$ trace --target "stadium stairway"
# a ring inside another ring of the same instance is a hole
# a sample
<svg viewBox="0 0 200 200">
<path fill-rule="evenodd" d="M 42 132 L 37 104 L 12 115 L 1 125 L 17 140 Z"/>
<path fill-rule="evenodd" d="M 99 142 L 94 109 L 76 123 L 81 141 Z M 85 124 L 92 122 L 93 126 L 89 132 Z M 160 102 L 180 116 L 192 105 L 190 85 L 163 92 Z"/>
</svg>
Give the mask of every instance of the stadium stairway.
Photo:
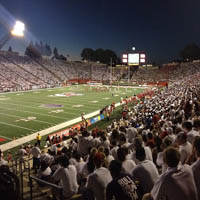
<svg viewBox="0 0 200 200">
<path fill-rule="evenodd" d="M 59 77 L 53 72 L 46 67 L 45 66 L 44 64 L 39 61 L 39 59 L 33 59 L 32 57 L 32 60 L 42 67 L 51 74 L 60 82 L 62 82 L 61 78 Z M 46 60 L 41 60 L 44 61 Z"/>
<path fill-rule="evenodd" d="M 51 61 L 54 63 L 57 68 L 59 68 L 59 69 L 66 77 L 68 81 L 70 78 L 68 76 L 57 63 L 53 60 Z"/>
</svg>

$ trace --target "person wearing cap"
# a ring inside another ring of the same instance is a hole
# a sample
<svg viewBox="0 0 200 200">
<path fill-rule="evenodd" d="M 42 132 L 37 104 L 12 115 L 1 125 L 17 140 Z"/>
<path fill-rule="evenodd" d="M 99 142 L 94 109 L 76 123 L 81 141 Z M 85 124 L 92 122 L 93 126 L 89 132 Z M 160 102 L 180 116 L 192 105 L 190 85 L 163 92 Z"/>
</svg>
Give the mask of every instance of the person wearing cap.
<svg viewBox="0 0 200 200">
<path fill-rule="evenodd" d="M 143 196 L 143 200 L 162 200 L 160 199 L 167 200 L 198 200 L 197 193 L 197 189 L 195 183 L 193 174 L 192 170 L 190 166 L 186 165 L 179 166 L 180 158 L 181 158 L 180 153 L 177 149 L 173 147 L 168 147 L 164 152 L 164 162 L 167 164 L 168 168 L 166 172 L 159 177 L 150 193 L 148 193 Z"/>
<path fill-rule="evenodd" d="M 121 162 L 117 160 L 113 160 L 110 164 L 109 169 L 113 179 L 107 186 L 106 191 L 106 199 L 109 200 L 115 199 L 116 200 L 123 200 L 121 199 L 128 200 L 135 200 L 139 199 L 140 195 L 138 191 L 137 187 L 132 177 L 128 174 L 122 172 L 122 162 Z"/>
<path fill-rule="evenodd" d="M 102 166 L 105 160 L 105 156 L 103 153 L 99 152 L 95 154 L 94 159 L 94 163 L 96 168 L 94 172 L 89 175 L 88 178 L 86 185 L 87 189 L 89 189 L 93 194 L 96 200 L 106 200 L 106 188 L 109 182 L 110 183 L 112 180 L 112 178 L 110 173 L 108 169 Z"/>
</svg>

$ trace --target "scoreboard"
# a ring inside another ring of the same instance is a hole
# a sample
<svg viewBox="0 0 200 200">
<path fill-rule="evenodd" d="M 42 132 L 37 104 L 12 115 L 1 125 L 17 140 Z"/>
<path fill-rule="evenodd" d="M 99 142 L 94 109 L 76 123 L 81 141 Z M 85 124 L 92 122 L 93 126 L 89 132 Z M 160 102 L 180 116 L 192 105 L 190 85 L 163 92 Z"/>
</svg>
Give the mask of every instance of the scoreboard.
<svg viewBox="0 0 200 200">
<path fill-rule="evenodd" d="M 143 53 L 126 53 L 122 54 L 122 63 L 127 64 L 131 66 L 131 65 L 135 66 L 133 65 L 137 66 L 141 64 L 144 64 L 146 61 L 146 55 Z"/>
</svg>

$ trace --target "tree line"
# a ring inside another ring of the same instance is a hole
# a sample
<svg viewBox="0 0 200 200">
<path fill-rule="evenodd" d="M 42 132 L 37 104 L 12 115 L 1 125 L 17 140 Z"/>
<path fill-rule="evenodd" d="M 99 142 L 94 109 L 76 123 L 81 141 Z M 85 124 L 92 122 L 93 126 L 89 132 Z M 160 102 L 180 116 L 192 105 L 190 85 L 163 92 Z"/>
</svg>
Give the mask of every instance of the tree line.
<svg viewBox="0 0 200 200">
<path fill-rule="evenodd" d="M 197 44 L 193 43 L 189 44 L 188 44 L 183 48 L 184 49 L 180 51 L 180 57 L 181 57 L 183 61 L 187 61 L 198 60 L 200 59 L 200 48 Z"/>
<path fill-rule="evenodd" d="M 112 65 L 121 64 L 121 60 L 113 50 L 99 48 L 95 50 L 91 48 L 84 48 L 81 53 L 81 59 L 87 61 L 98 62 L 109 65 L 110 65 L 112 61 Z M 65 58 L 65 56 L 61 54 L 59 54 L 58 50 L 56 47 L 52 50 L 51 46 L 40 41 L 41 42 L 34 42 L 36 43 L 30 42 L 30 44 L 26 47 L 25 54 L 25 55 L 36 58 L 40 58 L 43 56 L 47 56 L 52 58 L 53 59 L 68 60 L 66 59 L 70 56 L 68 54 Z M 195 60 L 200 60 L 200 48 L 197 44 L 193 43 L 190 43 L 185 46 L 179 53 L 180 59 L 177 59 L 177 61 L 182 62 L 190 61 Z M 10 45 L 7 51 L 12 52 L 12 48 Z"/>
<path fill-rule="evenodd" d="M 59 54 L 57 49 L 56 46 L 52 52 L 51 46 L 47 44 L 43 44 L 43 43 L 41 40 L 40 43 L 36 42 L 35 43 L 31 42 L 30 43 L 26 48 L 25 52 L 25 56 L 26 55 L 33 58 L 41 58 L 42 56 L 46 56 L 51 57 L 52 55 L 52 59 L 65 60 L 67 60 L 67 58 L 61 54 Z"/>
<path fill-rule="evenodd" d="M 120 59 L 114 51 L 109 49 L 105 49 L 99 48 L 95 50 L 94 50 L 91 48 L 84 48 L 81 53 L 81 56 L 82 60 L 97 62 L 104 63 L 102 64 L 106 64 L 110 65 L 112 61 L 112 65 L 120 64 Z"/>
</svg>

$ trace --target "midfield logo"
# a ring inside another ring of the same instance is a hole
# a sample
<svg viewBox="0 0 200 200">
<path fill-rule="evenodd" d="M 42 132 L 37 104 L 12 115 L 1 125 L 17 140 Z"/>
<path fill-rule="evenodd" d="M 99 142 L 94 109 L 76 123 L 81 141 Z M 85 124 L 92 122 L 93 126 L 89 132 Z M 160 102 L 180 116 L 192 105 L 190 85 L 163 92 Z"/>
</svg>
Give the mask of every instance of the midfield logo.
<svg viewBox="0 0 200 200">
<path fill-rule="evenodd" d="M 67 92 L 65 93 L 60 94 L 56 94 L 53 96 L 57 96 L 60 97 L 58 96 L 62 97 L 66 97 L 79 96 L 83 96 L 83 94 L 71 92 Z"/>
</svg>

